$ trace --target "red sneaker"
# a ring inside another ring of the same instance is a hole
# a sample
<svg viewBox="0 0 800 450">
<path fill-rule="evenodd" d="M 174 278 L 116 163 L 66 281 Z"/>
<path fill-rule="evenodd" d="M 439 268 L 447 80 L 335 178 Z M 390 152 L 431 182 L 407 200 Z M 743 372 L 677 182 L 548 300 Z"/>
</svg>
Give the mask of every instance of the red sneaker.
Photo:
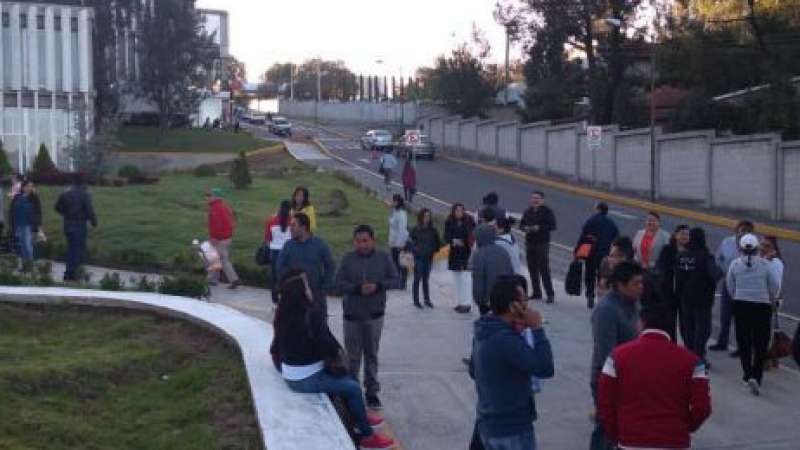
<svg viewBox="0 0 800 450">
<path fill-rule="evenodd" d="M 362 438 L 359 445 L 362 450 L 367 450 L 388 449 L 394 447 L 394 441 L 390 438 L 384 436 L 377 433 L 375 433 L 370 436 L 365 438 Z"/>
<path fill-rule="evenodd" d="M 368 412 L 367 411 L 367 416 L 368 422 L 372 427 L 376 427 L 381 425 L 384 423 L 384 419 L 379 415 L 374 413 Z"/>
</svg>

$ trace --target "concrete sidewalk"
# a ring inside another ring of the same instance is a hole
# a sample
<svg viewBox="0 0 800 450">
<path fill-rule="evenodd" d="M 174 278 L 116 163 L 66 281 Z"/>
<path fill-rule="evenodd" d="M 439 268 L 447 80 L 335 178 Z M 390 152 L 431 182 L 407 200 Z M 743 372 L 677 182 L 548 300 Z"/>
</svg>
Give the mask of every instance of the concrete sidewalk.
<svg viewBox="0 0 800 450">
<path fill-rule="evenodd" d="M 385 416 L 403 448 L 409 450 L 467 449 L 471 434 L 476 400 L 474 386 L 461 360 L 470 350 L 473 321 L 478 314 L 462 315 L 451 310 L 455 305 L 451 275 L 443 264 L 437 264 L 431 278 L 432 298 L 436 308 L 420 310 L 412 306 L 409 291 L 394 291 L 390 293 L 380 355 L 380 377 Z M 696 436 L 695 443 L 697 449 L 745 449 L 796 450 L 800 441 L 800 410 L 796 407 L 800 393 L 800 374 L 783 369 L 766 373 L 762 396 L 754 397 L 741 385 L 738 360 L 712 352 L 711 380 L 714 411 L 711 418 Z M 590 312 L 582 298 L 562 296 L 563 284 L 556 280 L 558 299 L 554 305 L 534 304 L 545 316 L 547 333 L 553 345 L 556 365 L 556 378 L 545 382 L 543 392 L 536 397 L 539 417 L 536 427 L 540 449 L 587 449 L 592 426 L 588 416 L 592 407 L 588 381 L 591 352 Z M 227 305 L 270 322 L 273 310 L 267 289 L 241 288 L 234 291 L 220 286 L 213 289 L 211 302 Z M 331 298 L 329 303 L 331 329 L 341 339 L 342 331 L 341 299 Z M 107 269 L 89 268 L 94 280 L 100 279 Z M 141 275 L 124 271 L 123 280 Z"/>
</svg>

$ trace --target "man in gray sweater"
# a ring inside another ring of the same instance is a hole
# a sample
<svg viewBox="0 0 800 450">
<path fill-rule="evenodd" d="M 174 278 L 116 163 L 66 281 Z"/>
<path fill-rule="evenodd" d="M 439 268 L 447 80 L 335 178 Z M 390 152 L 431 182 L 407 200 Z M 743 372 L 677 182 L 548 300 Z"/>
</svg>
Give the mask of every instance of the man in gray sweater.
<svg viewBox="0 0 800 450">
<path fill-rule="evenodd" d="M 277 263 L 277 275 L 280 280 L 290 269 L 299 268 L 306 272 L 314 301 L 321 309 L 323 313 L 327 318 L 327 302 L 326 293 L 332 288 L 335 270 L 335 264 L 328 245 L 321 239 L 313 235 L 310 230 L 310 219 L 305 213 L 296 213 L 290 225 L 292 239 L 285 244 L 279 255 Z"/>
<path fill-rule="evenodd" d="M 367 406 L 374 409 L 382 408 L 377 394 L 380 388 L 378 380 L 378 353 L 386 305 L 386 290 L 399 287 L 399 274 L 389 254 L 375 248 L 374 230 L 368 225 L 360 225 L 354 229 L 354 250 L 343 257 L 336 278 L 336 284 L 343 297 L 343 325 L 345 346 L 348 355 L 351 374 L 358 379 L 360 374 L 361 360 L 364 359 L 364 383 Z"/>
<path fill-rule="evenodd" d="M 632 340 L 638 335 L 638 305 L 644 290 L 644 271 L 638 263 L 630 262 L 622 262 L 615 267 L 610 278 L 611 291 L 604 297 L 600 301 L 594 309 L 591 320 L 593 340 L 593 346 L 590 381 L 591 392 L 596 404 L 598 379 L 604 363 L 615 347 Z M 590 449 L 595 450 L 605 450 L 615 448 L 606 438 L 598 417 L 596 417 L 597 422 L 591 438 Z"/>
<path fill-rule="evenodd" d="M 479 308 L 481 315 L 485 315 L 489 310 L 489 294 L 497 278 L 503 275 L 514 275 L 514 270 L 508 253 L 496 243 L 497 235 L 496 229 L 493 225 L 481 224 L 475 230 L 477 249 L 472 255 L 471 265 L 472 269 L 472 287 L 473 299 Z"/>
</svg>

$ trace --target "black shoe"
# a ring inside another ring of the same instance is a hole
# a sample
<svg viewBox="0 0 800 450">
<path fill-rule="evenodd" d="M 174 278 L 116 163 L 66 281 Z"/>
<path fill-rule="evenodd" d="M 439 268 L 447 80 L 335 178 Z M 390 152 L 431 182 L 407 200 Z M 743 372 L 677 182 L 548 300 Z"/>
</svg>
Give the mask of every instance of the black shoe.
<svg viewBox="0 0 800 450">
<path fill-rule="evenodd" d="M 710 345 L 709 350 L 714 351 L 726 351 L 728 350 L 728 346 L 727 345 L 723 346 L 719 344 L 715 344 L 711 346 Z"/>
<path fill-rule="evenodd" d="M 380 400 L 376 394 L 367 394 L 365 397 L 367 407 L 374 410 L 378 410 L 382 409 L 382 404 Z"/>
<path fill-rule="evenodd" d="M 541 294 L 537 295 L 535 294 L 531 296 L 530 295 L 529 300 L 534 301 L 541 301 L 542 299 L 542 298 Z"/>
<path fill-rule="evenodd" d="M 553 297 L 548 297 L 546 301 L 547 304 L 553 304 L 555 302 L 555 298 Z"/>
<path fill-rule="evenodd" d="M 420 303 L 419 301 L 414 301 L 413 303 L 415 307 L 420 308 L 418 309 L 423 309 L 423 307 Z"/>
<path fill-rule="evenodd" d="M 424 303 L 427 307 L 431 308 L 435 307 L 434 306 L 430 300 L 425 300 Z"/>
<path fill-rule="evenodd" d="M 462 363 L 469 367 L 471 363 L 471 358 L 462 358 Z"/>
<path fill-rule="evenodd" d="M 594 297 L 587 297 L 587 308 L 591 309 L 594 307 L 595 301 Z"/>
<path fill-rule="evenodd" d="M 739 350 L 737 350 L 730 353 L 730 357 L 734 358 L 738 358 L 740 357 L 740 353 Z"/>
</svg>

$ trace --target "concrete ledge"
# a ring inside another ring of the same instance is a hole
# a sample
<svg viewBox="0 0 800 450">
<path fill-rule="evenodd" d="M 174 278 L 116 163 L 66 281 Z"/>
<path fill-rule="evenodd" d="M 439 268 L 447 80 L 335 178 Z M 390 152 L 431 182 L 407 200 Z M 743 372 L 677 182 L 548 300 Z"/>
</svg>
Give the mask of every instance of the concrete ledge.
<svg viewBox="0 0 800 450">
<path fill-rule="evenodd" d="M 235 343 L 241 352 L 249 382 L 256 415 L 264 445 L 268 450 L 353 450 L 354 446 L 328 397 L 320 394 L 298 394 L 291 391 L 273 366 L 269 350 L 273 335 L 272 325 L 225 306 L 179 297 L 149 293 L 113 292 L 77 289 L 29 287 L 12 287 L 0 286 L 0 302 L 13 303 L 64 304 L 122 308 L 149 311 L 189 321 L 218 333 Z"/>
</svg>

